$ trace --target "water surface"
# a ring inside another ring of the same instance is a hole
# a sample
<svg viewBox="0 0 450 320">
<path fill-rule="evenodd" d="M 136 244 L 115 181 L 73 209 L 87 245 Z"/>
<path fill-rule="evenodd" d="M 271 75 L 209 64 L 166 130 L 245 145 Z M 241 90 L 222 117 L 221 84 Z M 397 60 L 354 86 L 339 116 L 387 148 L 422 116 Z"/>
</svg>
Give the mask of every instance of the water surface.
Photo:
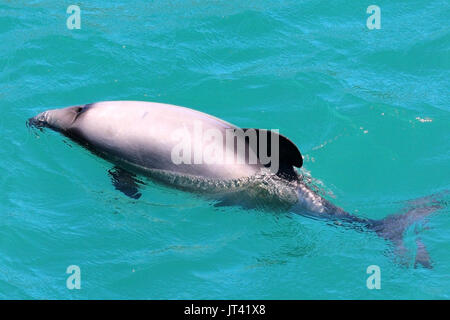
<svg viewBox="0 0 450 320">
<path fill-rule="evenodd" d="M 354 214 L 378 220 L 403 208 L 405 201 L 450 189 L 449 80 L 450 58 L 449 5 L 447 1 L 376 1 L 382 13 L 381 30 L 369 30 L 366 25 L 368 2 L 360 1 L 155 1 L 77 1 L 81 9 L 81 30 L 68 30 L 66 24 L 68 3 L 54 0 L 32 1 L 5 1 L 0 1 L 0 170 L 0 298 L 35 299 L 192 299 L 346 299 L 450 298 L 450 215 L 447 207 L 431 217 L 419 233 L 433 260 L 433 269 L 406 268 L 393 262 L 390 244 L 373 234 L 357 232 L 300 216 L 235 208 L 216 208 L 209 200 L 155 184 L 147 185 L 140 200 L 131 200 L 114 190 L 107 175 L 110 165 L 52 131 L 37 135 L 25 128 L 26 119 L 46 109 L 106 100 L 142 100 L 169 103 L 198 109 L 240 126 L 278 129 L 299 146 L 305 158 L 302 172 L 315 178 L 330 200 Z M 366 267 L 377 264 L 381 268 L 382 290 L 366 289 Z M 67 290 L 65 270 L 70 264 L 81 267 L 81 290 Z M 415 227 L 405 233 L 406 245 L 414 251 Z"/>
</svg>

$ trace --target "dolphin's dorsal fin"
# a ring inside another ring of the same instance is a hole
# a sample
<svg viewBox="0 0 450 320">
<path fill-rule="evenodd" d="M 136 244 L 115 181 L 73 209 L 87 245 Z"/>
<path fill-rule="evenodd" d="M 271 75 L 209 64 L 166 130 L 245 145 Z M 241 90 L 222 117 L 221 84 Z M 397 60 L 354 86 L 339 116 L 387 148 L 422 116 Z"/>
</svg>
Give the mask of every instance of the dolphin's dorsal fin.
<svg viewBox="0 0 450 320">
<path fill-rule="evenodd" d="M 278 135 L 279 151 L 279 168 L 277 174 L 282 177 L 291 180 L 298 176 L 297 175 L 293 167 L 301 168 L 303 164 L 303 158 L 299 150 L 295 144 L 290 140 L 284 136 L 278 133 L 268 130 L 259 129 L 251 128 L 243 128 L 244 134 L 249 130 L 253 130 L 256 132 L 257 140 L 257 147 L 258 145 L 256 152 L 259 159 L 260 157 L 260 152 L 259 148 L 260 144 L 261 131 L 266 131 L 268 155 L 271 155 L 271 141 L 272 143 L 271 135 Z"/>
</svg>

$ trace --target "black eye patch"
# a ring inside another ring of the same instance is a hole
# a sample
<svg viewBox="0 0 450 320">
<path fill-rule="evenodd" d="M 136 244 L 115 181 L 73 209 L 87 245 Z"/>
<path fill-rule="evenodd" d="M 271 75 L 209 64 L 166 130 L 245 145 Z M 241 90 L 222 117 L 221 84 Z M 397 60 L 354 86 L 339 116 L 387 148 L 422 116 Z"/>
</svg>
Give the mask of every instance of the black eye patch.
<svg viewBox="0 0 450 320">
<path fill-rule="evenodd" d="M 87 104 L 82 107 L 79 108 L 81 109 L 77 112 L 79 113 L 80 113 L 80 114 L 85 112 L 89 110 L 89 109 L 93 107 L 94 104 Z"/>
<path fill-rule="evenodd" d="M 79 106 L 74 109 L 75 113 L 76 111 L 76 116 L 75 120 L 81 115 L 90 109 L 93 105 L 94 104 L 87 104 L 83 106 Z"/>
</svg>

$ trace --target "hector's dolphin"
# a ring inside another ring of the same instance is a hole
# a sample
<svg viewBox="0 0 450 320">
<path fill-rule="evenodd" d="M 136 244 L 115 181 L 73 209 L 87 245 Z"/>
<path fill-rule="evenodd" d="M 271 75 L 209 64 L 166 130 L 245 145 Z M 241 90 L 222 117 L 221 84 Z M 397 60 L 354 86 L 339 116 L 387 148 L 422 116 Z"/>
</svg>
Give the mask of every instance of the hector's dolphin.
<svg viewBox="0 0 450 320">
<path fill-rule="evenodd" d="M 136 174 L 142 175 L 177 188 L 209 195 L 219 201 L 217 205 L 236 205 L 284 210 L 307 216 L 334 220 L 361 230 L 373 231 L 385 239 L 392 241 L 399 256 L 404 257 L 403 233 L 410 226 L 441 207 L 440 202 L 432 197 L 421 199 L 419 205 L 410 208 L 403 213 L 389 216 L 381 220 L 374 220 L 355 216 L 334 205 L 313 189 L 293 167 L 301 168 L 303 162 L 301 153 L 290 140 L 274 131 L 259 129 L 241 129 L 227 122 L 207 114 L 187 108 L 167 104 L 133 101 L 110 101 L 45 111 L 28 120 L 28 126 L 40 128 L 48 127 L 65 135 L 115 165 L 109 172 L 116 189 L 135 199 L 140 198 L 139 188 L 143 181 L 136 179 Z M 418 239 L 415 263 L 431 268 L 429 256 L 423 244 Z"/>
</svg>

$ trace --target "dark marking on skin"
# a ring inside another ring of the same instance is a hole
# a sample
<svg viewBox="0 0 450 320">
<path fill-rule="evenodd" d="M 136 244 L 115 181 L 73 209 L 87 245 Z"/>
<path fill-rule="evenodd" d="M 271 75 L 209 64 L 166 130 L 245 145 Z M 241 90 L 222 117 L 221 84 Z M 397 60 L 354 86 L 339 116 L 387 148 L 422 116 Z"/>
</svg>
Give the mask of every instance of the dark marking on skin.
<svg viewBox="0 0 450 320">
<path fill-rule="evenodd" d="M 75 107 L 74 111 L 76 112 L 76 116 L 73 121 L 74 122 L 83 114 L 87 112 L 94 104 L 85 104 L 87 105 L 82 105 Z"/>
</svg>

